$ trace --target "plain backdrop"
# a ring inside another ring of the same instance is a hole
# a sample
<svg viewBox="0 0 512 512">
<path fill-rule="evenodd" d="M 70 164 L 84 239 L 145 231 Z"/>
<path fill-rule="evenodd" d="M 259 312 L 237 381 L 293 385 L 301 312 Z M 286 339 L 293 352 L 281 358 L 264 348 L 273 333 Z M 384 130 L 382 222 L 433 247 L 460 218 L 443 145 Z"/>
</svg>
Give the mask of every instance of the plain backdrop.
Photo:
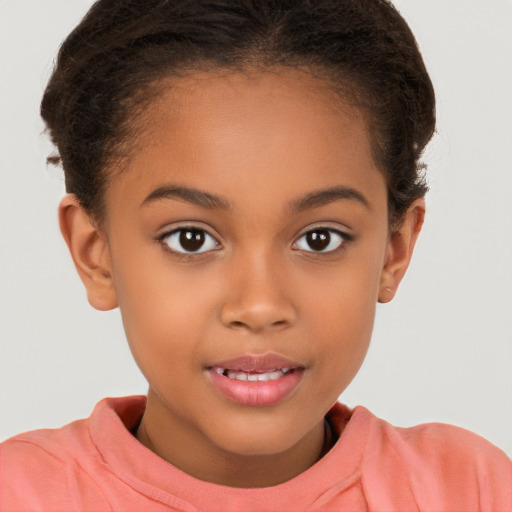
<svg viewBox="0 0 512 512">
<path fill-rule="evenodd" d="M 436 89 L 438 106 L 438 131 L 425 156 L 431 190 L 427 197 L 428 217 L 410 269 L 393 303 L 379 306 L 372 345 L 361 372 L 340 399 L 351 406 L 361 404 L 396 425 L 406 426 L 429 421 L 451 422 L 479 433 L 512 456 L 512 0 L 402 0 L 395 2 L 416 35 Z M 59 426 L 88 415 L 101 397 L 145 393 L 146 384 L 129 353 L 118 311 L 99 313 L 90 307 L 59 233 L 56 216 L 58 201 L 64 192 L 61 171 L 46 167 L 45 159 L 52 149 L 44 134 L 38 106 L 58 46 L 91 4 L 91 0 L 0 0 L 0 44 L 1 286 L 1 369 L 0 440 L 28 429 Z"/>
</svg>

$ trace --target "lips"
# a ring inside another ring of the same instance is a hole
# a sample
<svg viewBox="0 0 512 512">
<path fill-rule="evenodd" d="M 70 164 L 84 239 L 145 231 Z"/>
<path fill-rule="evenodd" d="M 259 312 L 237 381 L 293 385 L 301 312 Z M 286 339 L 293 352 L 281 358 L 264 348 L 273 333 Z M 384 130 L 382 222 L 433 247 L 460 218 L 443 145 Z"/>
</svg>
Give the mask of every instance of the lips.
<svg viewBox="0 0 512 512">
<path fill-rule="evenodd" d="M 301 364 L 279 355 L 270 353 L 259 355 L 245 354 L 234 359 L 217 362 L 207 368 L 210 380 L 216 390 L 226 398 L 235 403 L 248 406 L 259 407 L 274 405 L 283 400 L 295 390 L 302 379 L 305 367 Z"/>
</svg>

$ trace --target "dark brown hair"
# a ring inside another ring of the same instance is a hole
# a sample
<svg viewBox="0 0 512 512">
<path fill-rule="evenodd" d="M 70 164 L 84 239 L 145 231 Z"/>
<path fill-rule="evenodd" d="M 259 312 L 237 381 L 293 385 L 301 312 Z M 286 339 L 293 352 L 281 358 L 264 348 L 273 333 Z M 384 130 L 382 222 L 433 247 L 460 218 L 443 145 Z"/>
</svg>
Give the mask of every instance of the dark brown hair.
<svg viewBox="0 0 512 512">
<path fill-rule="evenodd" d="M 42 100 L 41 111 L 59 155 L 48 160 L 63 164 L 67 191 L 76 194 L 81 204 L 93 216 L 100 219 L 104 212 L 103 193 L 114 163 L 124 156 L 122 148 L 134 137 L 139 116 L 158 94 L 160 80 L 192 70 L 212 70 L 219 68 L 241 72 L 249 68 L 267 69 L 282 66 L 304 69 L 323 79 L 335 90 L 367 112 L 375 157 L 387 180 L 391 224 L 398 222 L 410 204 L 427 191 L 419 159 L 435 128 L 435 102 L 433 88 L 414 38 L 407 24 L 388 0 L 98 0 L 61 46 L 56 65 Z"/>
</svg>

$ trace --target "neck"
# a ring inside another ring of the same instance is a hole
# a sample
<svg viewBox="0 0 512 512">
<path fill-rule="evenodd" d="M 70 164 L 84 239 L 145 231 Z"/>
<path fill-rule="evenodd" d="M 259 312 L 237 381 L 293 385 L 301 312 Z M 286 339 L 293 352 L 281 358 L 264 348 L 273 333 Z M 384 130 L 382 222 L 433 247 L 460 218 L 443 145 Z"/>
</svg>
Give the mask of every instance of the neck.
<svg viewBox="0 0 512 512">
<path fill-rule="evenodd" d="M 292 447 L 282 452 L 262 455 L 255 454 L 249 455 L 230 452 L 215 445 L 203 435 L 188 426 L 180 425 L 174 417 L 170 418 L 161 408 L 157 407 L 157 403 L 150 392 L 146 410 L 136 434 L 138 440 L 152 451 L 179 469 L 195 478 L 220 485 L 243 488 L 253 488 L 274 486 L 289 480 L 308 469 L 329 451 L 335 441 L 333 434 L 326 421 L 322 419 L 308 434 Z"/>
</svg>

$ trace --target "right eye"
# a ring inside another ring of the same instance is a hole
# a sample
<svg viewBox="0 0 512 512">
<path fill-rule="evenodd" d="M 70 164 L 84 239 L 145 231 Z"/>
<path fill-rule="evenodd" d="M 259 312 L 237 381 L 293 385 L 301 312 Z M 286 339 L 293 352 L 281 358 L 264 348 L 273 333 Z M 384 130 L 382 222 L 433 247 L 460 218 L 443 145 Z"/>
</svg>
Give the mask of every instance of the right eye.
<svg viewBox="0 0 512 512">
<path fill-rule="evenodd" d="M 183 227 L 165 234 L 160 237 L 160 241 L 166 245 L 171 251 L 182 254 L 194 254 L 207 252 L 216 249 L 219 245 L 215 238 L 204 230 L 199 228 Z"/>
</svg>

